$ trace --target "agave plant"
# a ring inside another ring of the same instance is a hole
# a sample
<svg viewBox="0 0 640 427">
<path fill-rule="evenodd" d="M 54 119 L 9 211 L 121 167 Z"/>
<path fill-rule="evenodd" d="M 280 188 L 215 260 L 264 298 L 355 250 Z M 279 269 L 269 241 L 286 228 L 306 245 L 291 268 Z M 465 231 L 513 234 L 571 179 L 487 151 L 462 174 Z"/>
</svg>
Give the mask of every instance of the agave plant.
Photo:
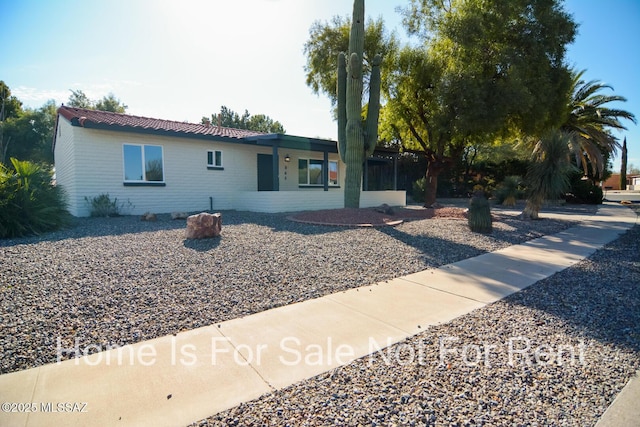
<svg viewBox="0 0 640 427">
<path fill-rule="evenodd" d="M 496 196 L 498 203 L 500 203 L 504 206 L 508 206 L 512 207 L 516 205 L 517 198 L 521 195 L 521 191 L 520 186 L 522 182 L 522 178 L 519 176 L 507 176 L 500 184 L 496 190 Z"/>
</svg>

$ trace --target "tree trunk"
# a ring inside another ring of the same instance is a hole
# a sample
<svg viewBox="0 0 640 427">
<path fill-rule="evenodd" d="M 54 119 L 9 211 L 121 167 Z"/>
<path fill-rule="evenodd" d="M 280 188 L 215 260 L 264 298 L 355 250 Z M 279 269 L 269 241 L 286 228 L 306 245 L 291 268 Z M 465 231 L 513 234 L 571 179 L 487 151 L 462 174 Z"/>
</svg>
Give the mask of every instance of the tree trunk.
<svg viewBox="0 0 640 427">
<path fill-rule="evenodd" d="M 539 219 L 539 211 L 542 204 L 542 200 L 532 200 L 530 197 L 527 201 L 524 209 L 520 216 L 521 219 L 530 220 L 535 220 Z"/>
<path fill-rule="evenodd" d="M 425 198 L 424 207 L 433 207 L 436 203 L 437 192 L 438 182 L 438 178 L 439 174 L 443 171 L 444 167 L 444 162 L 439 161 L 428 161 L 427 171 L 425 176 L 426 180 L 425 183 Z"/>
</svg>

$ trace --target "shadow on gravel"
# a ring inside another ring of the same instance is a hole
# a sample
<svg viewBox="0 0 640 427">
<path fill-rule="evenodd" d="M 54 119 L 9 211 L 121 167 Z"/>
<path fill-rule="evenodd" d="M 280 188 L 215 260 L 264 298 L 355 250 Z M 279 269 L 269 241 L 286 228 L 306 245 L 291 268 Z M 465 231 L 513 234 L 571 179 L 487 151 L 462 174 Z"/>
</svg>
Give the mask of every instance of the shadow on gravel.
<svg viewBox="0 0 640 427">
<path fill-rule="evenodd" d="M 394 227 L 382 227 L 375 230 L 397 240 L 408 246 L 412 247 L 417 250 L 423 255 L 430 265 L 437 267 L 451 262 L 453 252 L 458 260 L 477 256 L 487 252 L 470 245 L 462 244 L 432 236 L 427 237 L 418 235 L 412 235 Z"/>
<path fill-rule="evenodd" d="M 198 239 L 185 239 L 183 243 L 184 247 L 200 252 L 207 252 L 211 250 L 215 249 L 219 246 L 221 242 L 222 236 L 221 237 Z"/>
<path fill-rule="evenodd" d="M 149 222 L 145 221 L 141 221 L 139 216 L 125 216 L 105 218 L 74 218 L 68 227 L 55 231 L 40 235 L 28 236 L 12 239 L 0 239 L 0 247 L 14 246 L 20 244 L 31 244 L 41 242 L 52 242 L 78 238 L 112 236 L 137 233 L 152 232 L 163 230 L 170 230 L 186 228 L 186 224 L 184 220 L 171 220 L 170 215 L 158 215 L 157 221 Z"/>
<path fill-rule="evenodd" d="M 105 218 L 74 218 L 68 227 L 48 233 L 11 239 L 0 239 L 0 247 L 7 247 L 22 244 L 31 244 L 41 242 L 54 242 L 69 239 L 92 237 L 115 236 L 138 233 L 172 230 L 186 229 L 186 220 L 172 220 L 169 214 L 159 214 L 154 222 L 141 221 L 139 216 L 124 216 Z M 224 234 L 224 225 L 253 224 L 268 227 L 275 231 L 292 232 L 305 235 L 318 235 L 333 232 L 340 229 L 335 227 L 315 226 L 295 223 L 286 219 L 287 214 L 275 214 L 238 211 L 217 211 L 222 213 Z"/>
<path fill-rule="evenodd" d="M 541 326 L 548 322 L 563 322 L 578 336 L 627 349 L 640 354 L 640 226 L 636 226 L 621 237 L 573 267 L 560 272 L 504 299 L 505 303 L 517 306 L 525 306 L 540 311 Z"/>
</svg>

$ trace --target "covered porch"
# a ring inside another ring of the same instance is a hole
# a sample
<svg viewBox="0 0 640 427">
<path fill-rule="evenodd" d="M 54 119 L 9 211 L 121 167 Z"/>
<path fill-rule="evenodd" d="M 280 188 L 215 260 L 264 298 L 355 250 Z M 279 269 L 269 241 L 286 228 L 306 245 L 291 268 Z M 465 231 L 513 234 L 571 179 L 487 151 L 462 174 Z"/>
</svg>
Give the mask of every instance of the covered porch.
<svg viewBox="0 0 640 427">
<path fill-rule="evenodd" d="M 257 191 L 245 191 L 236 193 L 233 203 L 234 209 L 264 212 L 289 212 L 305 210 L 334 209 L 344 207 L 344 166 L 338 156 L 336 141 L 309 138 L 280 134 L 270 134 L 251 137 L 252 142 L 259 146 L 270 146 L 270 154 L 260 153 L 257 158 Z M 364 164 L 364 175 L 360 207 L 372 207 L 384 204 L 392 206 L 406 206 L 406 191 L 397 191 L 397 166 L 397 153 L 392 150 L 378 150 Z M 381 163 L 393 166 L 385 170 L 392 174 L 386 178 L 393 185 L 384 189 L 369 185 L 368 174 L 370 166 Z"/>
</svg>

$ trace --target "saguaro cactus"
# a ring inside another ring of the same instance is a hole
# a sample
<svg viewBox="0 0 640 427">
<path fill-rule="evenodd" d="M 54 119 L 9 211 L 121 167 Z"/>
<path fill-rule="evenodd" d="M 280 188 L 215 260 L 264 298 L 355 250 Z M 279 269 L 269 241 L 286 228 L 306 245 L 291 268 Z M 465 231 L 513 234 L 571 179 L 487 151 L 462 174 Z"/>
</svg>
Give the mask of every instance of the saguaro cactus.
<svg viewBox="0 0 640 427">
<path fill-rule="evenodd" d="M 363 67 L 364 37 L 365 33 L 364 18 L 364 0 L 354 0 L 352 23 L 349 41 L 348 64 L 345 53 L 340 53 L 338 57 L 338 77 L 337 81 L 338 115 L 338 144 L 340 157 L 346 165 L 345 193 L 344 206 L 351 208 L 359 207 L 364 162 L 374 151 L 377 141 L 378 122 L 380 107 L 380 69 L 381 59 L 380 55 L 376 55 L 372 61 L 372 68 L 370 80 L 369 99 L 366 123 L 362 120 Z"/>
</svg>

